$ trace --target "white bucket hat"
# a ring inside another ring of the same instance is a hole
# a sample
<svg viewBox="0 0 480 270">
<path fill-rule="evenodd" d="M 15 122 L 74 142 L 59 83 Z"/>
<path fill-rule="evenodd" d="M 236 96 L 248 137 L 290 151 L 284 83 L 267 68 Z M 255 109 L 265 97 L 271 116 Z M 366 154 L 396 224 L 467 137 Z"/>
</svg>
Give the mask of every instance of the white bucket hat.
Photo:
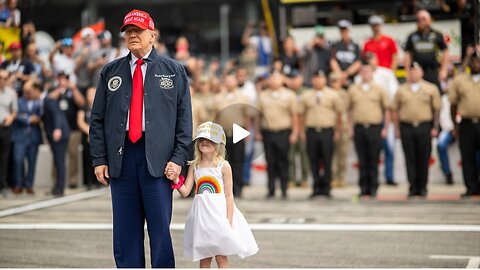
<svg viewBox="0 0 480 270">
<path fill-rule="evenodd" d="M 222 143 L 226 146 L 226 136 L 224 131 L 221 125 L 208 121 L 209 122 L 202 123 L 197 129 L 197 134 L 194 140 L 196 140 L 199 138 L 204 138 L 209 140 L 215 143 Z"/>
</svg>

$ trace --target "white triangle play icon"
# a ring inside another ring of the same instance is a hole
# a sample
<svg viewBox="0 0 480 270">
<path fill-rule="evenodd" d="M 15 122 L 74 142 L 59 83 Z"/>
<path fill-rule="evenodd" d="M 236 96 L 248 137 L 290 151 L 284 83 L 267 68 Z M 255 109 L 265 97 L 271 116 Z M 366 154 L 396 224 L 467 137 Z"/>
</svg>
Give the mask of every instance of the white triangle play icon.
<svg viewBox="0 0 480 270">
<path fill-rule="evenodd" d="M 246 130 L 238 125 L 234 123 L 232 126 L 233 126 L 233 143 L 235 144 L 250 135 L 250 132 Z"/>
</svg>

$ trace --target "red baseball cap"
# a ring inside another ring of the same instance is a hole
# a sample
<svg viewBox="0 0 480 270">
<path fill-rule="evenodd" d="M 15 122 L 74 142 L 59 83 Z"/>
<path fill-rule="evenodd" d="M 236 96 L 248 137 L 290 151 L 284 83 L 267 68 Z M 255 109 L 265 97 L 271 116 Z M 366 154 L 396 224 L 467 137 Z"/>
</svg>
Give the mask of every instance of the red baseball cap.
<svg viewBox="0 0 480 270">
<path fill-rule="evenodd" d="M 120 30 L 121 30 L 121 32 L 125 31 L 126 26 L 130 25 L 134 25 L 142 29 L 147 29 L 154 30 L 154 24 L 153 20 L 147 12 L 139 10 L 134 9 L 126 14 L 123 21 L 123 25 Z"/>
<path fill-rule="evenodd" d="M 10 43 L 9 47 L 8 45 L 8 50 L 12 50 L 21 49 L 22 47 L 20 42 L 19 42 L 13 41 L 15 42 Z"/>
</svg>

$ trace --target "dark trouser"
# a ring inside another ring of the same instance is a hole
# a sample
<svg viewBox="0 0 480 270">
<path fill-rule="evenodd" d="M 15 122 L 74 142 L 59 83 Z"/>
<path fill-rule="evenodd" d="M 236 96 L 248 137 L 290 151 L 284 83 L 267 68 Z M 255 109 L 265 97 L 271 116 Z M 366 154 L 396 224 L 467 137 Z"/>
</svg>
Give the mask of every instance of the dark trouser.
<svg viewBox="0 0 480 270">
<path fill-rule="evenodd" d="M 425 67 L 423 68 L 424 72 L 424 80 L 425 80 L 436 85 L 439 91 L 440 90 L 441 92 L 441 87 L 440 83 L 438 79 L 438 72 L 439 68 L 437 67 Z"/>
<path fill-rule="evenodd" d="M 24 188 L 31 189 L 33 186 L 35 171 L 38 149 L 38 144 L 34 143 L 16 142 L 13 145 L 14 172 L 15 176 L 15 188 Z M 24 169 L 24 162 L 26 158 L 28 166 L 26 176 Z"/>
<path fill-rule="evenodd" d="M 426 195 L 429 169 L 429 160 L 431 152 L 431 134 L 432 122 L 425 122 L 415 126 L 405 123 L 400 123 L 400 128 L 401 138 L 405 159 L 407 171 L 407 175 L 410 186 L 409 193 L 411 195 Z"/>
<path fill-rule="evenodd" d="M 226 152 L 227 159 L 229 162 L 232 168 L 233 186 L 233 190 L 234 196 L 241 197 L 242 193 L 243 183 L 243 169 L 245 157 L 245 141 L 241 140 L 234 145 L 232 137 L 227 137 Z"/>
<path fill-rule="evenodd" d="M 98 182 L 94 173 L 94 169 L 92 165 L 92 163 L 90 151 L 90 144 L 89 144 L 87 135 L 83 134 L 82 137 L 83 152 L 82 156 L 83 166 L 83 184 L 90 188 L 93 185 L 98 185 Z"/>
<path fill-rule="evenodd" d="M 270 131 L 262 130 L 263 142 L 264 143 L 265 155 L 267 163 L 268 185 L 268 195 L 273 196 L 275 193 L 275 181 L 278 176 L 280 179 L 282 195 L 286 195 L 288 180 L 288 162 L 289 140 L 290 130 L 274 131 Z"/>
<path fill-rule="evenodd" d="M 470 195 L 480 195 L 480 181 L 479 179 L 480 169 L 477 164 L 477 154 L 480 150 L 480 121 L 473 121 L 469 119 L 463 119 L 459 126 L 459 145 L 461 153 L 463 175 L 464 183 L 467 189 L 466 193 Z"/>
<path fill-rule="evenodd" d="M 175 268 L 175 263 L 171 237 L 169 228 L 172 215 L 172 191 L 169 180 L 164 177 L 152 177 L 149 172 L 145 154 L 145 145 L 144 136 L 133 145 L 126 136 L 121 172 L 119 177 L 111 179 L 110 183 L 112 200 L 113 218 L 113 242 L 115 262 L 118 268 L 145 268 L 144 225 L 146 220 L 150 240 L 151 262 L 152 268 Z"/>
<path fill-rule="evenodd" d="M 8 187 L 7 182 L 7 174 L 9 157 L 10 153 L 11 143 L 11 129 L 8 127 L 1 127 L 0 125 L 0 190 L 1 190 Z"/>
<path fill-rule="evenodd" d="M 375 197 L 378 186 L 378 162 L 380 153 L 382 146 L 381 129 L 382 129 L 381 125 L 371 125 L 367 126 L 359 125 L 355 125 L 354 132 L 354 141 L 359 163 L 359 184 L 362 195 L 371 195 Z"/>
<path fill-rule="evenodd" d="M 64 192 L 65 181 L 66 173 L 66 154 L 68 146 L 68 140 L 64 139 L 58 142 L 50 142 L 51 149 L 53 154 L 54 164 L 56 172 L 56 180 L 52 192 L 54 194 L 63 194 Z"/>
<path fill-rule="evenodd" d="M 334 133 L 334 128 L 328 128 L 320 130 L 316 130 L 312 128 L 308 128 L 306 133 L 307 141 L 307 148 L 313 179 L 313 194 L 318 195 L 326 195 L 330 193 L 330 186 L 332 171 L 332 161 L 334 145 L 333 139 Z M 324 169 L 323 175 L 320 175 L 320 162 L 322 162 Z"/>
</svg>

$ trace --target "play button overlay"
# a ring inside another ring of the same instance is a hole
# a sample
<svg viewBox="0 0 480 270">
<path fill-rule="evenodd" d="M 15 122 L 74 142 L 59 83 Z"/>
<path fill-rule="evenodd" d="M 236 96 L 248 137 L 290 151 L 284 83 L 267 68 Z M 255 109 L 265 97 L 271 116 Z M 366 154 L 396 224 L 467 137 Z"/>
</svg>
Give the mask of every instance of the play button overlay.
<svg viewBox="0 0 480 270">
<path fill-rule="evenodd" d="M 234 123 L 233 123 L 232 127 L 233 131 L 233 143 L 235 144 L 244 139 L 250 135 L 250 133 L 249 131 Z"/>
<path fill-rule="evenodd" d="M 231 150 L 229 145 L 233 145 L 237 152 L 238 147 L 245 148 L 245 153 L 253 153 L 252 158 L 255 159 L 264 154 L 264 149 L 261 141 L 257 141 L 256 138 L 260 134 L 260 130 L 256 130 L 254 129 L 257 125 L 254 120 L 263 119 L 261 127 L 267 129 L 269 128 L 268 124 L 262 114 L 255 107 L 248 104 L 236 103 L 225 107 L 216 114 L 213 120 L 216 123 L 220 124 L 223 128 L 227 137 L 227 149 Z M 228 150 L 227 151 L 227 156 L 229 156 Z"/>
</svg>

